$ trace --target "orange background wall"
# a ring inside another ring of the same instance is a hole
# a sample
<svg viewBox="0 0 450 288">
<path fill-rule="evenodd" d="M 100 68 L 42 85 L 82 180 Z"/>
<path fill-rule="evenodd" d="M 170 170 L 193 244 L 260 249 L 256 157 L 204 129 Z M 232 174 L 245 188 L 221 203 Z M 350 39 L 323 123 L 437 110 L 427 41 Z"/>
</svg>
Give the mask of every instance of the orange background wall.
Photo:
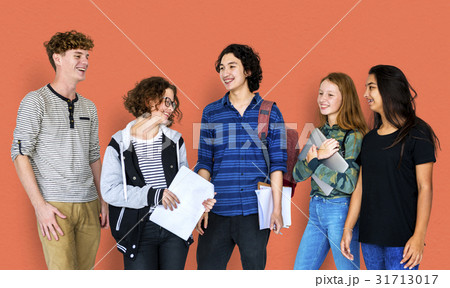
<svg viewBox="0 0 450 288">
<path fill-rule="evenodd" d="M 173 127 L 183 133 L 187 144 L 189 161 L 192 167 L 197 160 L 196 139 L 193 135 L 194 123 L 200 122 L 202 109 L 209 103 L 223 96 L 225 91 L 214 68 L 216 57 L 225 46 L 233 42 L 250 44 L 261 54 L 264 77 L 260 91 L 263 96 L 270 92 L 267 99 L 276 101 L 287 122 L 297 126 L 300 133 L 306 123 L 317 120 L 316 97 L 320 79 L 331 71 L 341 71 L 350 75 L 355 81 L 365 114 L 368 119 L 371 115 L 362 96 L 368 69 L 375 64 L 391 64 L 400 67 L 418 92 L 417 111 L 435 130 L 440 139 L 442 148 L 434 172 L 434 202 L 421 269 L 449 269 L 447 245 L 450 239 L 448 208 L 450 198 L 445 171 L 449 171 L 450 161 L 447 146 L 449 138 L 443 127 L 449 119 L 449 53 L 450 3 L 446 0 L 423 1 L 411 0 L 372 0 L 270 1 L 266 0 L 252 1 L 233 0 L 225 1 L 109 1 L 105 0 L 85 1 L 3 1 L 0 13 L 2 46 L 0 44 L 2 101 L 0 108 L 2 135 L 0 142 L 2 196 L 0 203 L 1 238 L 0 269 L 46 269 L 37 230 L 34 211 L 17 177 L 9 152 L 19 103 L 26 93 L 53 81 L 54 73 L 48 61 L 42 43 L 50 38 L 55 32 L 76 29 L 89 35 L 94 39 L 95 47 L 91 54 L 88 78 L 77 87 L 79 92 L 96 103 L 100 122 L 100 139 L 102 156 L 112 134 L 133 118 L 123 108 L 121 97 L 138 81 L 149 76 L 166 74 L 180 89 L 181 107 L 185 117 Z M 283 236 L 270 235 L 267 269 L 291 269 L 302 234 L 307 222 L 309 186 L 309 182 L 299 184 L 292 200 L 299 209 L 292 205 L 292 228 L 283 230 Z M 116 249 L 109 230 L 104 230 L 97 258 L 101 261 L 95 269 L 122 269 L 122 256 Z M 196 269 L 194 243 L 188 255 L 187 269 Z M 228 269 L 241 269 L 238 253 L 233 253 Z M 335 269 L 330 254 L 322 268 Z"/>
</svg>

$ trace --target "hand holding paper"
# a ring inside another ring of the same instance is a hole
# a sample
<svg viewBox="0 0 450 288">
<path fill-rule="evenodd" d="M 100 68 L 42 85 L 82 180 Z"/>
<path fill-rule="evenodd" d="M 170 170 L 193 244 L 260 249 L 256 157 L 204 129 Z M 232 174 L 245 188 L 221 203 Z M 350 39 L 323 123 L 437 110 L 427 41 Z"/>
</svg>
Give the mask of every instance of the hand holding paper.
<svg viewBox="0 0 450 288">
<path fill-rule="evenodd" d="M 258 199 L 258 210 L 259 222 L 260 230 L 270 228 L 271 217 L 273 212 L 273 205 L 272 190 L 270 186 L 260 186 L 260 189 L 255 191 Z M 282 196 L 282 214 L 283 228 L 289 228 L 291 224 L 291 202 L 292 187 L 283 187 Z"/>
<path fill-rule="evenodd" d="M 204 200 L 202 204 L 205 208 L 205 212 L 209 212 L 213 207 L 217 200 L 212 198 L 207 198 L 209 199 Z"/>
<path fill-rule="evenodd" d="M 206 210 L 203 204 L 205 203 L 209 210 L 215 202 L 214 197 L 214 185 L 189 169 L 183 166 L 180 169 L 168 189 L 170 191 L 179 199 L 179 203 L 173 211 L 165 209 L 161 204 L 155 209 L 150 217 L 150 220 L 173 233 L 186 241 L 191 234 L 201 216 Z"/>
<path fill-rule="evenodd" d="M 168 208 L 172 211 L 172 210 L 177 208 L 177 203 L 179 204 L 180 202 L 176 195 L 169 190 L 167 189 L 165 189 L 163 193 L 162 201 L 161 202 L 165 209 L 169 209 Z"/>
</svg>

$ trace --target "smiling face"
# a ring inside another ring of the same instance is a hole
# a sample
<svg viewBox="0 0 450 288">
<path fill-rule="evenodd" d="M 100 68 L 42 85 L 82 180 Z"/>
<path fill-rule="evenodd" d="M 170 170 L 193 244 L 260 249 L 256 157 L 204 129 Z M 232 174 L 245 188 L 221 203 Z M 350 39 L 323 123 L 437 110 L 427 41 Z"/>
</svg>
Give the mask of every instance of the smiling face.
<svg viewBox="0 0 450 288">
<path fill-rule="evenodd" d="M 248 89 L 248 85 L 246 77 L 249 76 L 247 72 L 245 72 L 241 60 L 235 57 L 233 53 L 228 53 L 223 56 L 220 65 L 219 70 L 220 78 L 225 87 L 229 91 L 235 91 L 244 88 Z"/>
<path fill-rule="evenodd" d="M 158 105 L 155 105 L 151 104 L 151 114 L 152 116 L 157 115 L 162 117 L 163 119 L 162 124 L 167 125 L 171 122 L 169 119 L 172 114 L 175 108 L 171 105 L 167 106 L 166 103 L 173 103 L 175 99 L 174 98 L 174 92 L 171 88 L 167 88 L 164 93 L 162 102 Z"/>
<path fill-rule="evenodd" d="M 381 95 L 378 89 L 377 81 L 375 75 L 370 73 L 366 81 L 366 89 L 364 94 L 364 98 L 368 99 L 369 108 L 373 111 L 380 114 L 383 114 L 383 103 Z"/>
<path fill-rule="evenodd" d="M 72 81 L 76 83 L 85 79 L 88 66 L 89 51 L 81 49 L 74 49 L 68 50 L 62 54 L 54 54 L 53 57 L 56 67 L 56 72 L 63 78 Z"/>
<path fill-rule="evenodd" d="M 342 96 L 338 86 L 332 82 L 326 79 L 321 84 L 319 88 L 319 92 L 317 100 L 320 112 L 322 115 L 327 116 L 329 124 L 332 125 L 336 124 L 336 119 L 342 103 Z"/>
</svg>

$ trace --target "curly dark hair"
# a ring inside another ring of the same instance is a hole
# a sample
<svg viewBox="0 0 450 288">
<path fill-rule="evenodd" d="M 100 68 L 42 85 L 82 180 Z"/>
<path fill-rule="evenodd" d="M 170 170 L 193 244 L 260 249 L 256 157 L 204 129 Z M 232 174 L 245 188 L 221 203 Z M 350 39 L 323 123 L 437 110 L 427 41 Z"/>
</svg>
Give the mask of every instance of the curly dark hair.
<svg viewBox="0 0 450 288">
<path fill-rule="evenodd" d="M 152 101 L 156 107 L 162 103 L 164 94 L 166 89 L 170 88 L 174 94 L 174 103 L 176 104 L 176 108 L 168 119 L 171 123 L 166 126 L 170 127 L 174 121 L 175 115 L 180 122 L 183 114 L 179 108 L 180 104 L 177 94 L 177 87 L 171 84 L 164 78 L 155 76 L 141 80 L 138 84 L 123 97 L 125 107 L 131 114 L 137 118 L 145 113 L 151 113 L 151 108 L 149 105 Z"/>
<path fill-rule="evenodd" d="M 215 64 L 215 68 L 218 73 L 220 70 L 220 64 L 222 59 L 224 55 L 231 53 L 237 58 L 240 59 L 246 72 L 250 72 L 250 76 L 247 77 L 248 85 L 250 91 L 253 92 L 259 89 L 260 83 L 263 77 L 262 74 L 262 69 L 260 63 L 260 58 L 258 54 L 250 47 L 246 45 L 238 44 L 229 44 L 220 54 Z"/>
<path fill-rule="evenodd" d="M 52 36 L 50 40 L 43 43 L 45 48 L 51 64 L 54 70 L 56 71 L 56 67 L 53 58 L 53 54 L 63 54 L 69 50 L 76 49 L 91 50 L 94 46 L 93 40 L 88 36 L 74 30 L 66 32 L 59 32 Z"/>
</svg>

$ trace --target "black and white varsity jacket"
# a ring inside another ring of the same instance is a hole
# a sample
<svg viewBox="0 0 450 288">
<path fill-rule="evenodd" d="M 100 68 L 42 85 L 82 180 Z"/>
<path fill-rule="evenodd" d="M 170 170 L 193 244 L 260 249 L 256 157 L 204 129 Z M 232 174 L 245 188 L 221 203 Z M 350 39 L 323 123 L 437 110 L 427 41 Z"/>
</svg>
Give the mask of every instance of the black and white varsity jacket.
<svg viewBox="0 0 450 288">
<path fill-rule="evenodd" d="M 132 121 L 124 129 L 114 134 L 106 150 L 102 167 L 101 184 L 101 193 L 103 198 L 109 205 L 109 219 L 111 232 L 117 243 L 118 250 L 132 259 L 136 258 L 140 237 L 145 223 L 149 218 L 151 209 L 160 203 L 163 195 L 163 189 L 155 189 L 146 184 L 138 163 L 138 159 L 131 141 L 130 130 L 136 121 Z M 181 166 L 188 166 L 184 141 L 180 133 L 165 126 L 161 125 L 162 135 L 162 161 L 165 178 L 168 188 Z M 193 242 L 192 236 L 187 242 L 188 245 Z"/>
</svg>

